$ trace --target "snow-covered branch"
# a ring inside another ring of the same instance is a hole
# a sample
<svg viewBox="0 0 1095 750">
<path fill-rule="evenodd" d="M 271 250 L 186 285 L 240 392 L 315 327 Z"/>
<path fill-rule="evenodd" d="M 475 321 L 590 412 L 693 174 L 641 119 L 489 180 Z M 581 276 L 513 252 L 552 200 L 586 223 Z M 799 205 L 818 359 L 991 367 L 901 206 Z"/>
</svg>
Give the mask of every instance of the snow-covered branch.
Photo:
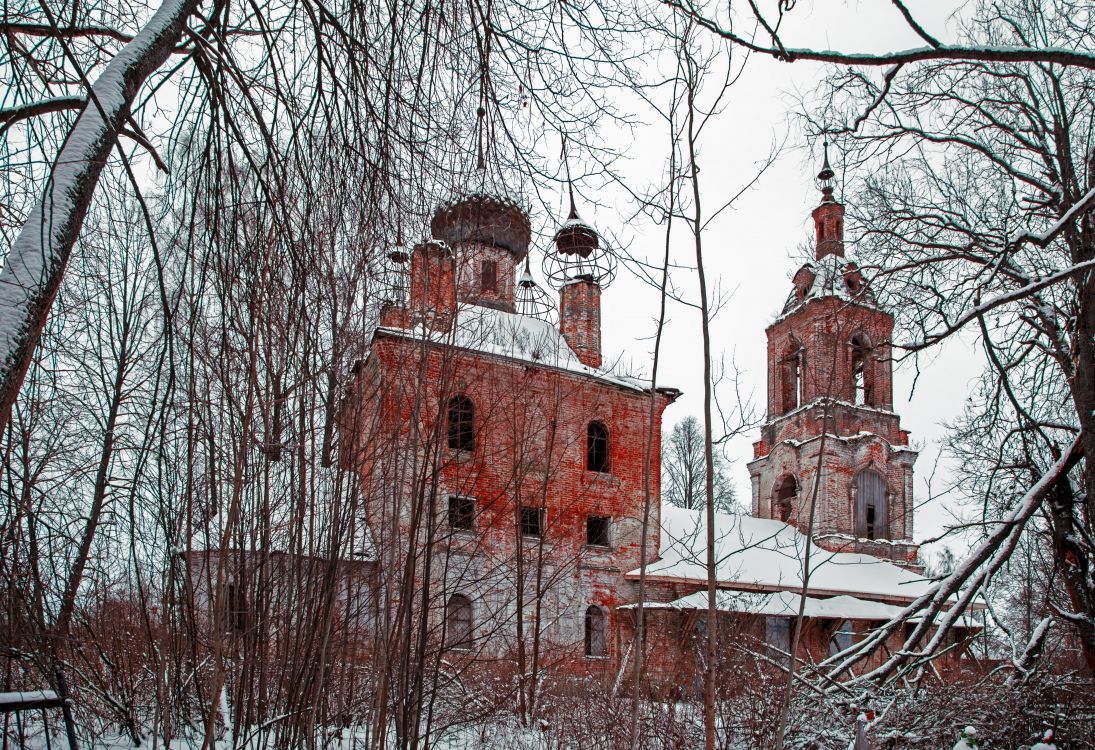
<svg viewBox="0 0 1095 750">
<path fill-rule="evenodd" d="M 900 345 L 900 348 L 910 351 L 915 351 L 929 347 L 947 338 L 965 327 L 966 325 L 1000 306 L 1021 300 L 1043 289 L 1056 284 L 1078 274 L 1095 268 L 1095 259 L 1075 264 L 1055 273 L 1035 280 L 1026 285 L 995 296 L 983 302 L 979 302 L 945 327 L 943 331 L 927 337 L 921 341 Z"/>
<path fill-rule="evenodd" d="M 726 40 L 751 51 L 789 62 L 801 60 L 860 66 L 891 66 L 899 64 L 933 61 L 1020 63 L 1049 63 L 1095 69 L 1095 54 L 1060 47 L 984 46 L 944 45 L 919 47 L 883 53 L 859 53 L 759 44 L 749 37 L 741 35 L 699 12 L 694 5 L 678 0 L 663 0 L 666 5 L 683 13 L 699 25 Z"/>
<path fill-rule="evenodd" d="M 831 668 L 829 674 L 835 678 L 882 645 L 915 616 L 920 621 L 906 641 L 914 646 L 934 628 L 935 632 L 924 651 L 929 653 L 940 644 L 948 631 L 989 578 L 1007 560 L 1026 524 L 1061 478 L 1079 461 L 1083 452 L 1083 439 L 1078 436 L 1064 453 L 1025 494 L 1009 517 L 1003 520 L 950 575 L 937 582 L 888 622 L 873 631 L 862 641 L 826 660 L 822 665 Z M 903 648 L 888 658 L 882 665 L 859 676 L 859 680 L 883 679 L 916 654 Z"/>
<path fill-rule="evenodd" d="M 118 52 L 91 87 L 89 102 L 78 117 L 57 156 L 42 195 L 10 249 L 0 275 L 0 428 L 6 423 L 58 288 L 72 249 L 79 234 L 105 162 L 117 141 L 119 129 L 129 115 L 133 100 L 147 77 L 165 62 L 181 36 L 188 17 L 197 7 L 200 0 L 165 0 L 143 29 Z"/>
</svg>

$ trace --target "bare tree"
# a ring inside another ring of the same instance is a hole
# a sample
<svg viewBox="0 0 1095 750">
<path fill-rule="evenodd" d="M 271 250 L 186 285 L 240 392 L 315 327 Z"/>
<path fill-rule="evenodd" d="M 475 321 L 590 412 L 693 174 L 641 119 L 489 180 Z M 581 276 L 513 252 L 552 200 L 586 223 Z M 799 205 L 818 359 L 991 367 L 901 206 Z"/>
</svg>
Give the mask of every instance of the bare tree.
<svg viewBox="0 0 1095 750">
<path fill-rule="evenodd" d="M 662 442 L 663 500 L 684 509 L 698 509 L 704 504 L 705 464 L 702 427 L 696 417 L 688 415 L 676 423 L 668 436 Z M 737 512 L 736 496 L 728 474 L 726 459 L 717 446 L 712 454 L 715 464 L 714 501 L 719 512 Z"/>
</svg>

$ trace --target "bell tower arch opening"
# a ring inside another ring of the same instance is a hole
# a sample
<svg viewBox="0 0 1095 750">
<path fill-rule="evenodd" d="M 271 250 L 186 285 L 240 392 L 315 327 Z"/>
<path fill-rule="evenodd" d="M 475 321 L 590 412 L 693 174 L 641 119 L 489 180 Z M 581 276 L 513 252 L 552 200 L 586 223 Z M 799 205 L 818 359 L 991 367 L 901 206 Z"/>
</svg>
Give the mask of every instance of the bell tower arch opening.
<svg viewBox="0 0 1095 750">
<path fill-rule="evenodd" d="M 873 469 L 865 469 L 856 475 L 854 485 L 855 509 L 855 533 L 857 537 L 869 540 L 890 539 L 888 495 L 885 479 L 881 473 Z"/>
<path fill-rule="evenodd" d="M 851 385 L 854 404 L 858 406 L 874 406 L 874 391 L 873 374 L 869 366 L 869 361 L 871 350 L 870 342 L 865 335 L 860 333 L 853 336 L 850 341 L 851 375 Z"/>
<path fill-rule="evenodd" d="M 806 400 L 804 391 L 806 354 L 805 349 L 798 341 L 792 340 L 789 350 L 782 363 L 782 412 L 787 413 L 802 405 Z"/>
<path fill-rule="evenodd" d="M 777 484 L 773 494 L 772 517 L 784 522 L 790 522 L 793 515 L 798 496 L 798 481 L 793 475 L 787 474 Z"/>
</svg>

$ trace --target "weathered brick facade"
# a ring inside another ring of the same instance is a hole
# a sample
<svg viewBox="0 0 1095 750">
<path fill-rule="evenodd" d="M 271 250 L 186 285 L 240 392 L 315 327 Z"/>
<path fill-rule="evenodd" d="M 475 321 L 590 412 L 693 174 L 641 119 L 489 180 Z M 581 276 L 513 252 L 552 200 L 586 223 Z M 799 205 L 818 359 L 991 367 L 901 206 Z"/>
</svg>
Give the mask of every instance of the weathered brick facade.
<svg viewBox="0 0 1095 750">
<path fill-rule="evenodd" d="M 467 208 L 459 207 L 462 234 L 453 238 L 444 226 L 434 226 L 438 240 L 414 248 L 409 307 L 385 309 L 367 361 L 360 365 L 343 408 L 343 463 L 359 473 L 368 502 L 368 519 L 383 570 L 400 571 L 410 555 L 418 555 L 415 588 L 429 587 L 434 610 L 426 615 L 438 623 L 452 594 L 465 595 L 472 603 L 475 652 L 500 659 L 513 654 L 517 640 L 518 581 L 523 579 L 523 640 L 530 641 L 538 610 L 544 650 L 579 670 L 610 673 L 619 654 L 617 606 L 631 602 L 623 575 L 639 566 L 643 509 L 649 496 L 648 561 L 659 549 L 660 445 L 662 411 L 678 396 L 671 388 L 653 392 L 643 383 L 600 371 L 600 286 L 588 277 L 563 286 L 559 330 L 512 314 L 516 264 L 527 249 L 519 242 L 498 243 L 489 228 L 476 233 Z M 472 404 L 471 442 L 453 447 L 449 407 L 457 397 Z M 587 656 L 585 612 L 594 605 L 605 615 L 605 654 Z M 590 424 L 602 425 L 608 434 L 606 466 L 590 469 Z M 489 295 L 483 294 L 482 261 L 495 262 L 499 276 Z M 506 205 L 489 205 L 484 227 L 504 226 Z M 590 542 L 590 523 L 607 527 L 607 544 Z M 540 514 L 541 534 L 526 534 L 529 512 Z M 470 524 L 449 516 L 460 503 L 472 511 Z M 428 570 L 423 551 L 431 550 Z"/>
<path fill-rule="evenodd" d="M 843 206 L 833 200 L 830 190 L 813 214 L 816 231 L 816 260 L 803 266 L 793 278 L 793 289 L 781 316 L 768 329 L 768 416 L 750 464 L 754 516 L 788 521 L 805 531 L 814 505 L 813 532 L 818 542 L 829 549 L 860 551 L 907 564 L 915 563 L 917 548 L 913 541 L 913 466 L 916 456 L 893 408 L 891 341 L 894 317 L 877 306 L 868 282 L 853 263 L 844 258 Z"/>
</svg>

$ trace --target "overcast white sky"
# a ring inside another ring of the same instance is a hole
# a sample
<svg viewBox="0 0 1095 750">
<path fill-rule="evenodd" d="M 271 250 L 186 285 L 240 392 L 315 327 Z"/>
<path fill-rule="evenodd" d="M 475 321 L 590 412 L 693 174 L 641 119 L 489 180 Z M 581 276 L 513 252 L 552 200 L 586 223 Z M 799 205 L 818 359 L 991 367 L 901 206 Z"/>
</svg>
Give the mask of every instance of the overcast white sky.
<svg viewBox="0 0 1095 750">
<path fill-rule="evenodd" d="M 741 369 L 741 388 L 762 414 L 766 404 L 766 328 L 782 307 L 790 288 L 790 277 L 800 264 L 799 248 L 813 235 L 810 212 L 821 198 L 814 179 L 820 164 L 820 154 L 809 153 L 794 120 L 798 92 L 810 92 L 826 71 L 824 66 L 808 63 L 785 64 L 757 57 L 749 62 L 740 81 L 732 88 L 726 109 L 705 133 L 700 160 L 704 200 L 709 212 L 748 181 L 774 142 L 787 141 L 777 162 L 748 193 L 713 223 L 704 238 L 708 274 L 716 277 L 727 298 L 713 325 L 715 348 Z M 929 497 L 927 482 L 945 433 L 943 423 L 957 416 L 983 361 L 975 342 L 956 341 L 921 365 L 921 374 L 911 398 L 912 367 L 899 367 L 895 374 L 895 407 L 922 452 L 917 464 L 916 493 L 919 502 Z M 852 51 L 921 46 L 888 0 L 800 2 L 788 17 L 784 39 L 796 46 L 822 47 Z M 658 298 L 655 291 L 624 270 L 603 296 L 603 332 L 606 361 L 619 357 L 648 372 Z M 659 383 L 680 388 L 685 395 L 665 413 L 667 426 L 689 414 L 702 415 L 702 349 L 698 314 L 679 305 L 670 308 Z M 620 226 L 635 208 L 621 195 L 595 211 L 587 206 L 585 214 L 596 226 L 629 242 L 631 254 L 658 259 L 665 239 L 661 227 L 636 221 Z M 637 185 L 651 183 L 664 161 L 664 133 L 653 126 L 639 134 L 629 154 Z M 748 508 L 750 489 L 745 462 L 751 459 L 756 432 L 730 442 L 727 453 L 734 462 L 731 474 L 740 498 Z M 953 38 L 947 19 L 957 3 L 913 1 L 910 6 L 931 32 L 945 39 Z M 949 518 L 948 502 L 944 500 L 925 503 L 915 518 L 917 540 L 937 535 Z M 674 252 L 685 263 L 692 252 L 688 236 L 678 238 Z M 948 481 L 945 468 L 932 480 L 935 493 Z"/>
</svg>

